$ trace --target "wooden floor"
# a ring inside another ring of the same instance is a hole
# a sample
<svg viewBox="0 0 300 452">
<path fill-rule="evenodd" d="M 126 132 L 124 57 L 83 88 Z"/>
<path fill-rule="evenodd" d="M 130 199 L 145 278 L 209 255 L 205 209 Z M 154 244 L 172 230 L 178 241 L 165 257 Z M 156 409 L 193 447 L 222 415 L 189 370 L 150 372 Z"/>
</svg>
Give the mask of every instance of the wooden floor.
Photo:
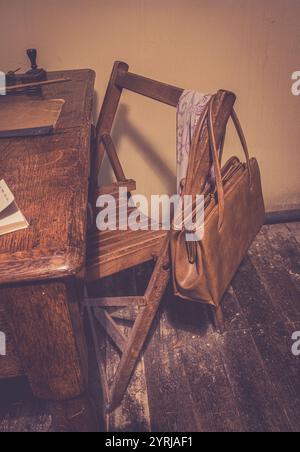
<svg viewBox="0 0 300 452">
<path fill-rule="evenodd" d="M 101 417 L 101 430 L 107 425 L 110 431 L 213 432 L 300 432 L 300 358 L 292 355 L 292 333 L 300 330 L 300 224 L 264 227 L 238 272 L 224 301 L 226 316 L 226 332 L 220 335 L 212 331 L 207 314 L 207 309 L 201 305 L 180 301 L 172 296 L 171 289 L 167 294 L 148 341 L 144 356 L 140 363 L 121 407 L 106 418 Z M 60 421 L 59 411 L 46 403 L 33 399 L 25 382 L 17 380 L 0 382 L 0 431 L 61 431 L 71 429 Z M 91 367 L 90 390 L 100 415 L 101 411 L 101 397 L 92 347 L 90 361 Z M 117 355 L 108 341 L 103 347 L 107 357 L 107 374 L 111 375 L 117 363 Z M 119 321 L 128 329 L 128 318 Z"/>
</svg>

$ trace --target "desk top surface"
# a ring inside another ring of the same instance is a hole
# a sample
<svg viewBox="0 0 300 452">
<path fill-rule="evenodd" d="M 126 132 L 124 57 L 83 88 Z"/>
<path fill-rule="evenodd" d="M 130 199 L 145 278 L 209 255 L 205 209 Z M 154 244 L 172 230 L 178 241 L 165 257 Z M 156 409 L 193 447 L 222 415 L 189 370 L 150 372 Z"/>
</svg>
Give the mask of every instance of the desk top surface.
<svg viewBox="0 0 300 452">
<path fill-rule="evenodd" d="M 0 179 L 4 179 L 14 194 L 18 205 L 30 224 L 30 228 L 0 237 L 0 284 L 6 284 L 66 277 L 76 274 L 84 267 L 85 255 L 86 224 L 90 157 L 90 133 L 95 74 L 90 69 L 49 73 L 49 78 L 66 77 L 71 78 L 71 82 L 43 87 L 43 98 L 60 98 L 66 101 L 63 111 L 54 134 L 40 137 L 0 139 Z"/>
</svg>

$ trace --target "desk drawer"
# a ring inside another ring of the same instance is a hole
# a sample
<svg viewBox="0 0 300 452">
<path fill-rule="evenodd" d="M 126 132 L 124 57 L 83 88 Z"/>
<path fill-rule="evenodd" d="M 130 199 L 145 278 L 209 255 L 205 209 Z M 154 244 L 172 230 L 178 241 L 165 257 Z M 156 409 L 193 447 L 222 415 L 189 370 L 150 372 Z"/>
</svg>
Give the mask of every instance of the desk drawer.
<svg viewBox="0 0 300 452">
<path fill-rule="evenodd" d="M 15 350 L 14 340 L 13 339 L 10 332 L 9 327 L 6 321 L 4 313 L 4 307 L 0 300 L 0 332 L 6 333 L 6 356 L 0 356 L 0 378 L 6 378 L 19 376 L 23 374 L 20 361 Z"/>
</svg>

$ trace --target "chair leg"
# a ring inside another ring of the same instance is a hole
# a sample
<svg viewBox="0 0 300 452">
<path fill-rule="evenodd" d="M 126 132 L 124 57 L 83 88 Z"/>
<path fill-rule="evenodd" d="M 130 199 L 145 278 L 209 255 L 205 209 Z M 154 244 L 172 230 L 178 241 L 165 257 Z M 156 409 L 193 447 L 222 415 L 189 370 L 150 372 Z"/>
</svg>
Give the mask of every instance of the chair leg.
<svg viewBox="0 0 300 452">
<path fill-rule="evenodd" d="M 210 307 L 212 313 L 214 326 L 217 332 L 221 333 L 220 334 L 224 332 L 225 324 L 224 316 L 223 314 L 222 307 L 220 306 L 216 308 L 214 307 Z"/>
<path fill-rule="evenodd" d="M 170 275 L 169 241 L 166 239 L 161 254 L 156 264 L 144 297 L 116 297 L 112 298 L 110 303 L 108 298 L 96 299 L 86 299 L 85 304 L 88 310 L 92 309 L 101 310 L 108 306 L 120 306 L 136 304 L 139 308 L 139 312 L 136 318 L 128 339 L 125 344 L 125 338 L 120 338 L 117 330 L 117 326 L 108 313 L 105 314 L 105 322 L 100 322 L 107 333 L 122 353 L 121 358 L 111 389 L 107 395 L 107 382 L 106 375 L 104 375 L 102 363 L 98 363 L 100 372 L 101 379 L 106 390 L 106 399 L 109 405 L 107 410 L 112 411 L 119 406 L 125 393 L 141 353 L 150 329 L 169 281 Z M 98 346 L 97 341 L 95 341 L 96 349 Z M 98 355 L 97 361 L 101 359 Z M 91 322 L 93 325 L 93 318 Z"/>
<path fill-rule="evenodd" d="M 110 410 L 113 410 L 119 405 L 128 386 L 132 374 L 136 366 L 139 357 L 154 319 L 156 315 L 162 298 L 166 289 L 169 280 L 170 270 L 163 265 L 158 265 L 155 269 L 146 293 L 147 305 L 141 311 L 136 320 L 130 335 L 129 341 L 123 354 L 120 362 L 112 389 Z"/>
</svg>

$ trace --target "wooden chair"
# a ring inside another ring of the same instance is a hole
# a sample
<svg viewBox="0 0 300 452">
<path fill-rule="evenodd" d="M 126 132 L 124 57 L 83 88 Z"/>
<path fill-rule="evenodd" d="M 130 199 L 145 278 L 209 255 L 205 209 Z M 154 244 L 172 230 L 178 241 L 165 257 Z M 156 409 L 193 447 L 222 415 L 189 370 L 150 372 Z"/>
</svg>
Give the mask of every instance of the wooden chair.
<svg viewBox="0 0 300 452">
<path fill-rule="evenodd" d="M 121 270 L 131 268 L 148 261 L 155 260 L 156 264 L 146 291 L 143 297 L 133 297 L 91 298 L 86 300 L 97 348 L 96 321 L 100 323 L 121 354 L 121 359 L 111 388 L 107 381 L 103 362 L 98 354 L 98 363 L 106 401 L 110 411 L 118 406 L 126 390 L 151 326 L 156 314 L 170 277 L 169 238 L 167 231 L 112 231 L 100 232 L 94 228 L 90 231 L 88 239 L 87 266 L 86 275 L 87 286 L 91 283 L 115 274 Z M 111 137 L 111 131 L 123 89 L 129 90 L 157 101 L 176 107 L 183 92 L 183 89 L 148 79 L 128 71 L 128 64 L 121 62 L 115 62 L 95 132 L 95 149 L 92 160 L 91 188 L 90 201 L 94 207 L 99 194 L 111 194 L 117 198 L 119 186 L 126 186 L 129 194 L 136 189 L 135 181 L 126 178 Z M 224 91 L 219 91 L 216 98 L 214 118 L 217 143 L 221 142 L 235 99 L 234 94 Z M 204 187 L 208 171 L 212 163 L 208 153 L 209 139 L 207 130 L 205 128 L 199 142 L 199 157 L 195 166 L 195 192 L 201 193 Z M 138 313 L 128 340 L 124 336 L 107 310 L 108 307 L 138 306 Z M 106 151 L 117 180 L 113 185 L 98 188 L 98 175 Z M 215 313 L 216 322 L 222 320 L 220 313 Z"/>
</svg>

